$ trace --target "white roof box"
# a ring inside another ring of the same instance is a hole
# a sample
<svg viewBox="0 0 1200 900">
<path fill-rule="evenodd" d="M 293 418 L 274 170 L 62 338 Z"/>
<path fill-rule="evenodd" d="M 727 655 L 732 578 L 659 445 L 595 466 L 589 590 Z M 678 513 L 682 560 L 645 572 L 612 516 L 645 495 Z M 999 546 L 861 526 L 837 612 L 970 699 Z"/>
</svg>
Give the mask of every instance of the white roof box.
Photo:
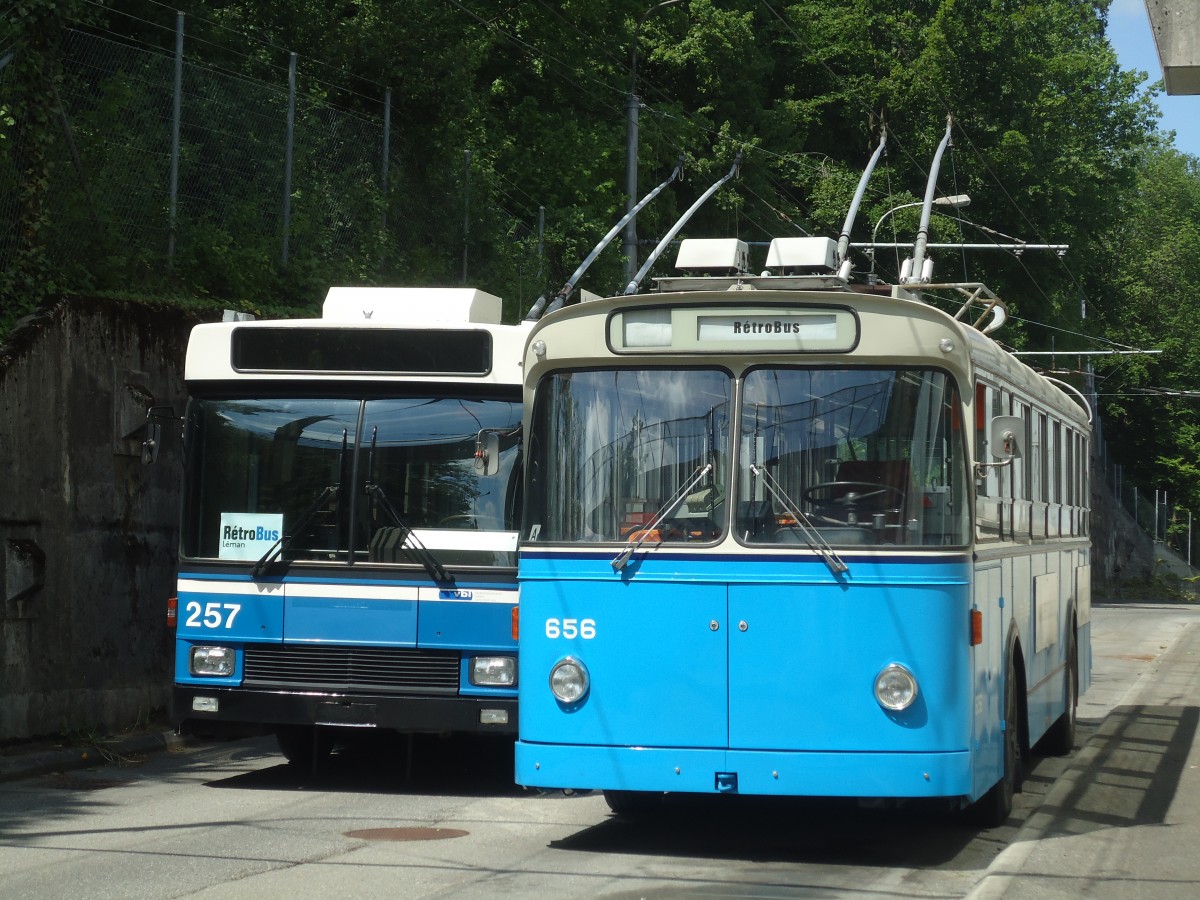
<svg viewBox="0 0 1200 900">
<path fill-rule="evenodd" d="M 683 270 L 695 270 L 714 271 L 729 274 L 747 272 L 749 265 L 748 245 L 743 241 L 736 239 L 686 239 L 681 242 L 676 262 L 676 268 Z"/>
<path fill-rule="evenodd" d="M 405 325 L 440 324 L 497 324 L 501 323 L 502 303 L 500 298 L 476 289 L 462 288 L 331 287 L 324 302 L 322 319 L 331 321 L 376 322 Z"/>
<path fill-rule="evenodd" d="M 826 237 L 790 237 L 773 239 L 769 248 L 766 263 L 766 268 L 779 274 L 821 274 L 833 272 L 836 268 L 836 242 Z"/>
</svg>

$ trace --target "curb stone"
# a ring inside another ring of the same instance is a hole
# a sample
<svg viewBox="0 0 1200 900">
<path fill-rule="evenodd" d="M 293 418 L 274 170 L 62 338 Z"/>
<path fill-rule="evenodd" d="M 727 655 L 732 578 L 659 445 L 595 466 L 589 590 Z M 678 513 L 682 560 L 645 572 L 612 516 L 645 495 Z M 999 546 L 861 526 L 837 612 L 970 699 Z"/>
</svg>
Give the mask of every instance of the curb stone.
<svg viewBox="0 0 1200 900">
<path fill-rule="evenodd" d="M 194 739 L 176 734 L 171 730 L 95 742 L 87 742 L 65 747 L 45 748 L 23 753 L 17 752 L 10 755 L 0 755 L 0 783 L 57 773 L 113 765 L 125 757 L 177 751 L 195 743 Z"/>
</svg>

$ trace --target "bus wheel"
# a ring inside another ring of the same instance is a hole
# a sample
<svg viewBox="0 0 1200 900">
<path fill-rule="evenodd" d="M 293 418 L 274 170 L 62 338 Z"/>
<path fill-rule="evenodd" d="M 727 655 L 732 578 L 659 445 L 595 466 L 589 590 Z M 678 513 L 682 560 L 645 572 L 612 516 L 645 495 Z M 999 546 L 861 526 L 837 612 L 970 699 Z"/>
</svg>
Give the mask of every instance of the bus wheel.
<svg viewBox="0 0 1200 900">
<path fill-rule="evenodd" d="M 282 754 L 293 767 L 300 770 L 313 770 L 317 765 L 331 754 L 333 747 L 333 735 L 326 729 L 319 729 L 315 726 L 281 726 L 276 732 L 277 743 Z"/>
<path fill-rule="evenodd" d="M 620 790 L 604 790 L 603 796 L 610 809 L 615 815 L 633 818 L 649 816 L 662 811 L 665 794 L 658 792 L 651 792 Z"/>
<path fill-rule="evenodd" d="M 1069 639 L 1064 678 L 1065 682 L 1064 691 L 1065 704 L 1063 713 L 1052 725 L 1043 738 L 1039 749 L 1049 755 L 1063 756 L 1071 754 L 1075 744 L 1078 694 L 1078 654 L 1076 641 L 1073 634 Z"/>
<path fill-rule="evenodd" d="M 1020 736 L 1021 732 L 1013 665 L 1011 659 L 1006 671 L 1004 694 L 1004 707 L 1005 729 L 1003 739 L 1003 773 L 999 781 L 994 785 L 974 804 L 967 811 L 970 819 L 973 823 L 986 828 L 993 828 L 1004 824 L 1012 813 L 1013 799 L 1019 780 L 1022 757 Z"/>
</svg>

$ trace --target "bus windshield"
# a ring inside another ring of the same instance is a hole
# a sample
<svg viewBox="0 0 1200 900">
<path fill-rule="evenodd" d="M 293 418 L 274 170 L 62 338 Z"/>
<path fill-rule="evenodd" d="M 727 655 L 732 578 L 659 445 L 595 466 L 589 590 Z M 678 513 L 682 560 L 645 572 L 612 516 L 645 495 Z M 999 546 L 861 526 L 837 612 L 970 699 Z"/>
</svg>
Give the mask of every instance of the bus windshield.
<svg viewBox="0 0 1200 900">
<path fill-rule="evenodd" d="M 405 537 L 409 530 L 442 565 L 515 566 L 520 413 L 517 401 L 424 396 L 399 398 L 320 398 L 282 397 L 192 400 L 187 411 L 188 491 L 184 499 L 183 556 L 255 561 L 277 541 L 286 540 L 286 560 L 424 564 Z M 499 435 L 499 459 L 487 467 L 477 457 L 484 434 Z"/>
<path fill-rule="evenodd" d="M 535 542 L 719 541 L 730 529 L 742 544 L 802 544 L 844 547 L 879 544 L 959 547 L 967 542 L 967 464 L 960 431 L 957 389 L 947 373 L 928 369 L 758 367 L 741 377 L 736 430 L 730 432 L 734 376 L 719 369 L 581 371 L 549 374 L 539 387 L 533 415 L 526 539 Z"/>
<path fill-rule="evenodd" d="M 943 372 L 921 369 L 835 369 L 759 368 L 746 373 L 742 390 L 736 535 L 746 543 L 803 543 L 805 524 L 813 524 L 823 540 L 834 546 L 890 543 L 916 545 L 963 545 L 967 541 L 966 466 L 958 420 L 958 396 L 952 380 Z M 808 520 L 797 523 L 797 511 Z"/>
<path fill-rule="evenodd" d="M 558 373 L 549 377 L 534 412 L 540 441 L 529 483 L 535 509 L 527 533 L 533 541 L 625 541 L 637 539 L 645 527 L 661 517 L 666 519 L 653 540 L 714 540 L 720 537 L 728 477 L 728 432 L 733 385 L 727 372 L 718 370 L 619 370 Z M 692 481 L 685 496 L 677 496 Z"/>
</svg>

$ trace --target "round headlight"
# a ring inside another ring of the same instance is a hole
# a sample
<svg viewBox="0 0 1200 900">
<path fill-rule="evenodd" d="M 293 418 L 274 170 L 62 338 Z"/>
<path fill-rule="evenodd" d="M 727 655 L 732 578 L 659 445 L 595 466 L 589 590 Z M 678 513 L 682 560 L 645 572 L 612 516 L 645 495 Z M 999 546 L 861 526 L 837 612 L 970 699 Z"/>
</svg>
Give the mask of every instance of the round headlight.
<svg viewBox="0 0 1200 900">
<path fill-rule="evenodd" d="M 898 711 L 906 709 L 914 702 L 918 694 L 918 686 L 915 678 L 907 668 L 898 664 L 891 664 L 879 673 L 875 681 L 874 691 L 878 702 L 886 709 Z"/>
<path fill-rule="evenodd" d="M 555 664 L 551 671 L 549 679 L 550 688 L 555 697 L 562 703 L 567 704 L 575 703 L 581 700 L 588 692 L 590 680 L 586 666 L 581 662 L 571 657 L 566 657 Z"/>
</svg>

